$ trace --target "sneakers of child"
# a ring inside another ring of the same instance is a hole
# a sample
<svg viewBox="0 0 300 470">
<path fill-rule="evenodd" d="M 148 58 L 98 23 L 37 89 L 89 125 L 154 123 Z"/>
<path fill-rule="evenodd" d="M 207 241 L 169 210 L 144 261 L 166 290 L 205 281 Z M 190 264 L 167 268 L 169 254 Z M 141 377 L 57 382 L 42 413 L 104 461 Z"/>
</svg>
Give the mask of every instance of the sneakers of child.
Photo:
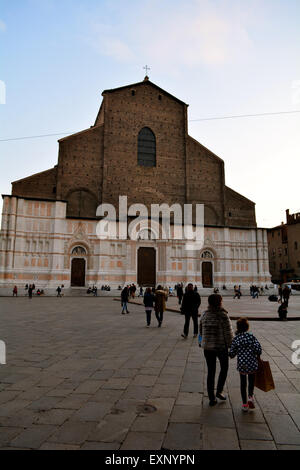
<svg viewBox="0 0 300 470">
<path fill-rule="evenodd" d="M 243 404 L 242 407 L 242 411 L 244 412 L 248 412 L 249 408 L 249 405 L 247 404 Z"/>
<path fill-rule="evenodd" d="M 255 407 L 254 400 L 253 396 L 252 396 L 248 398 L 248 403 L 249 409 L 254 409 Z"/>
</svg>

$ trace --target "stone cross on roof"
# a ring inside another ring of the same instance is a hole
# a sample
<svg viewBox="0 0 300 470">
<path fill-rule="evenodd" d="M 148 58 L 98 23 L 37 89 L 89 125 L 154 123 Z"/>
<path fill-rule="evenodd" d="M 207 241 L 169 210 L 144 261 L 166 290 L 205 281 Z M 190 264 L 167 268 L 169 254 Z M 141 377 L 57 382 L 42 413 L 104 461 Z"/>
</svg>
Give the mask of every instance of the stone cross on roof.
<svg viewBox="0 0 300 470">
<path fill-rule="evenodd" d="M 142 68 L 146 70 L 146 77 L 148 77 L 148 71 L 152 70 L 150 69 L 151 68 L 147 66 L 149 65 L 146 65 Z"/>
</svg>

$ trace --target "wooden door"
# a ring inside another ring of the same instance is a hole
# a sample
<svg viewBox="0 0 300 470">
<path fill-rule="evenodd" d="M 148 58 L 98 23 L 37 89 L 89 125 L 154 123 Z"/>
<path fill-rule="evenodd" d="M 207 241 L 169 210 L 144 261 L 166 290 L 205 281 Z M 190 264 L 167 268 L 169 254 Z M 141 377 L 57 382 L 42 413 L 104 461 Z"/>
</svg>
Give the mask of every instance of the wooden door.
<svg viewBox="0 0 300 470">
<path fill-rule="evenodd" d="M 72 260 L 71 273 L 71 286 L 74 287 L 84 287 L 85 285 L 85 259 L 81 258 L 73 258 Z"/>
<path fill-rule="evenodd" d="M 212 267 L 212 263 L 210 262 L 203 262 L 202 265 L 202 283 L 203 287 L 209 288 L 213 287 L 213 282 Z"/>
<path fill-rule="evenodd" d="M 137 281 L 138 285 L 143 286 L 155 287 L 156 283 L 156 252 L 154 248 L 146 247 L 142 247 L 138 249 L 138 266 Z"/>
</svg>

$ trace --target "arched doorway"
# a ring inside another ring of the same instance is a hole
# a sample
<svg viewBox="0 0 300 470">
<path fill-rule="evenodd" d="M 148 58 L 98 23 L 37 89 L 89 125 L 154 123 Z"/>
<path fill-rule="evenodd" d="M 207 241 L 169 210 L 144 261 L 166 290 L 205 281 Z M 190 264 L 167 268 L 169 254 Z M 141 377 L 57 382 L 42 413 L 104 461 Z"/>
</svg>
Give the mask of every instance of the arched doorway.
<svg viewBox="0 0 300 470">
<path fill-rule="evenodd" d="M 87 254 L 86 249 L 81 246 L 77 246 L 72 249 L 71 257 L 72 255 L 71 264 L 71 287 L 84 287 L 85 285 L 86 263 L 86 259 L 84 258 Z"/>
<path fill-rule="evenodd" d="M 212 262 L 207 261 L 203 261 L 205 262 L 202 262 L 202 284 L 204 288 L 209 288 L 213 287 L 213 277 Z"/>
<path fill-rule="evenodd" d="M 143 286 L 151 286 L 155 287 L 156 283 L 156 250 L 151 247 L 140 247 L 138 250 L 138 258 L 137 277 L 137 281 L 138 285 Z"/>
<path fill-rule="evenodd" d="M 71 287 L 84 287 L 85 285 L 85 267 L 86 263 L 84 258 L 74 258 L 72 259 L 71 270 Z"/>
</svg>

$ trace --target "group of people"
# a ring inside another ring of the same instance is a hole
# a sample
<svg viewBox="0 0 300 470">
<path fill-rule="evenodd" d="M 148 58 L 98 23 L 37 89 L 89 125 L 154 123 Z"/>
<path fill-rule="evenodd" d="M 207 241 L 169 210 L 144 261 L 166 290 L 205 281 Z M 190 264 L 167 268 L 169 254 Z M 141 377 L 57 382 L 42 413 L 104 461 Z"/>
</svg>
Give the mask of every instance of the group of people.
<svg viewBox="0 0 300 470">
<path fill-rule="evenodd" d="M 163 315 L 166 308 L 166 302 L 168 298 L 168 293 L 160 285 L 156 288 L 158 289 L 147 287 L 145 293 L 143 297 L 143 301 L 145 306 L 147 327 L 149 327 L 151 323 L 151 318 L 152 310 L 154 309 L 157 321 L 158 321 L 158 327 L 161 327 L 163 320 Z M 129 314 L 128 307 L 129 298 L 133 296 L 134 297 L 135 292 L 132 288 L 134 284 L 131 286 L 125 286 L 121 293 L 121 298 L 122 314 Z"/>
<path fill-rule="evenodd" d="M 98 290 L 97 286 L 93 285 L 93 286 L 88 288 L 87 293 L 87 294 L 91 294 L 92 292 L 93 296 L 97 296 Z"/>
<path fill-rule="evenodd" d="M 203 348 L 207 366 L 207 387 L 210 406 L 216 406 L 217 400 L 224 401 L 228 398 L 223 393 L 229 366 L 229 358 L 237 357 L 237 369 L 240 375 L 240 388 L 242 400 L 242 410 L 246 411 L 255 408 L 253 393 L 254 393 L 254 382 L 255 374 L 258 368 L 258 359 L 262 352 L 261 345 L 254 335 L 249 332 L 249 321 L 245 318 L 240 318 L 237 322 L 237 329 L 235 334 L 227 311 L 223 308 L 221 294 L 211 294 L 208 299 L 208 307 L 202 315 L 198 314 L 201 303 L 201 296 L 190 282 L 186 288 L 182 298 L 181 311 L 185 316 L 184 326 L 182 335 L 183 339 L 188 339 L 191 318 L 193 322 L 193 338 L 199 336 L 199 344 Z M 167 294 L 160 284 L 153 293 L 152 288 L 147 288 L 144 297 L 147 328 L 151 322 L 151 315 L 153 308 L 160 328 L 163 321 L 163 313 L 166 307 Z M 216 365 L 217 359 L 220 364 L 220 371 L 217 383 L 217 388 L 215 394 L 215 385 Z M 200 321 L 198 326 L 199 316 Z"/>
</svg>

